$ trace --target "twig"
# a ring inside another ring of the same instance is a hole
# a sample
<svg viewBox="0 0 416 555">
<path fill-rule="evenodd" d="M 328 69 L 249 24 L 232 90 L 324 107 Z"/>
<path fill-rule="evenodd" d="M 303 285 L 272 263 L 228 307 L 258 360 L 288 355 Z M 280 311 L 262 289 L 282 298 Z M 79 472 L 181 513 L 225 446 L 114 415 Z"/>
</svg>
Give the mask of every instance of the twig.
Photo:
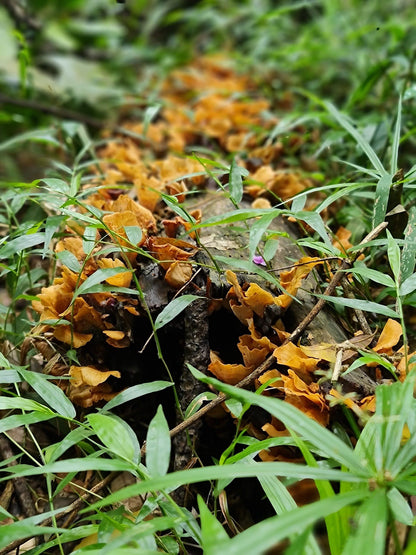
<svg viewBox="0 0 416 555">
<path fill-rule="evenodd" d="M 4 94 L 0 93 L 0 103 L 5 103 L 24 108 L 30 109 L 47 114 L 51 115 L 59 119 L 66 119 L 76 121 L 97 129 L 102 129 L 107 126 L 111 128 L 116 133 L 136 139 L 140 139 L 149 143 L 153 143 L 150 139 L 121 126 L 111 126 L 107 120 L 95 118 L 88 115 L 65 108 L 56 106 L 53 104 L 47 104 L 37 101 L 20 98 L 14 98 Z"/>
<path fill-rule="evenodd" d="M 30 490 L 24 477 L 16 477 L 11 479 L 13 483 L 15 492 L 18 498 L 22 512 L 27 516 L 33 516 L 38 514 L 36 510 Z M 12 448 L 8 439 L 3 433 L 0 437 L 0 452 L 3 460 L 11 459 L 14 455 Z M 9 467 L 14 466 L 18 463 L 13 459 L 8 464 Z"/>
<path fill-rule="evenodd" d="M 372 331 L 365 317 L 364 313 L 361 309 L 355 308 L 353 310 L 358 322 L 361 327 L 362 331 L 366 334 L 371 335 Z M 345 275 L 342 280 L 342 286 L 345 296 L 350 299 L 355 299 L 354 295 L 350 290 L 350 285 Z"/>
<path fill-rule="evenodd" d="M 68 506 L 63 508 L 60 512 L 54 515 L 56 519 L 70 513 L 79 510 L 84 503 L 92 496 L 95 495 L 105 487 L 118 475 L 118 471 L 113 471 L 102 480 L 94 486 L 87 492 L 81 496 Z M 0 555 L 6 555 L 13 550 L 17 548 L 28 540 L 32 536 L 28 536 L 15 541 L 4 548 L 0 550 Z M 39 527 L 48 526 L 52 523 L 52 517 L 49 517 L 39 523 Z"/>
<path fill-rule="evenodd" d="M 339 269 L 335 274 L 330 282 L 324 292 L 325 297 L 331 296 L 337 286 L 345 275 L 345 271 L 351 267 L 355 259 L 361 254 L 364 249 L 366 244 L 378 236 L 387 226 L 387 222 L 382 222 L 365 237 L 362 242 L 362 248 L 358 251 L 349 259 L 344 259 Z M 217 397 L 187 419 L 175 427 L 170 432 L 170 436 L 173 437 L 186 429 L 197 421 L 211 410 L 227 400 L 228 396 L 221 392 Z M 284 340 L 283 345 L 297 340 L 322 309 L 326 302 L 326 298 L 320 298 L 310 313 L 306 316 L 292 333 Z M 276 362 L 274 355 L 270 355 L 267 359 L 242 380 L 236 384 L 236 388 L 243 388 L 249 385 Z M 146 444 L 144 443 L 141 450 L 141 454 L 144 455 L 146 451 Z"/>
</svg>

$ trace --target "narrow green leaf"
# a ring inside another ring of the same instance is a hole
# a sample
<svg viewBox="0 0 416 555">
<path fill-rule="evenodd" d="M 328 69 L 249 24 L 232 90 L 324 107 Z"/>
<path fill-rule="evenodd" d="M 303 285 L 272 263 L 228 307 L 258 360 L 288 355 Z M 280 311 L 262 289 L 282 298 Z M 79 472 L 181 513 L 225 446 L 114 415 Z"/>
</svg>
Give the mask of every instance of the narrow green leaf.
<svg viewBox="0 0 416 555">
<path fill-rule="evenodd" d="M 124 226 L 124 229 L 126 233 L 128 240 L 134 245 L 136 245 L 140 243 L 142 239 L 143 234 L 141 228 L 138 226 Z"/>
<path fill-rule="evenodd" d="M 377 283 L 379 283 L 388 287 L 395 287 L 395 283 L 391 277 L 387 274 L 380 272 L 381 271 L 371 269 L 364 266 L 357 266 L 348 270 L 348 273 L 351 273 L 355 275 L 359 275 L 363 277 L 367 278 Z"/>
<path fill-rule="evenodd" d="M 303 221 L 315 230 L 328 248 L 330 252 L 334 253 L 338 251 L 333 246 L 326 229 L 325 224 L 322 219 L 319 213 L 313 211 L 309 212 L 308 211 L 304 211 L 293 214 L 295 218 Z"/>
<path fill-rule="evenodd" d="M 394 175 L 398 170 L 398 155 L 400 143 L 401 123 L 402 103 L 402 99 L 400 95 L 398 104 L 398 108 L 395 129 L 393 137 L 392 146 L 390 168 L 391 174 Z"/>
<path fill-rule="evenodd" d="M 97 270 L 91 275 L 75 290 L 71 305 L 78 296 L 89 293 L 93 292 L 96 286 L 100 284 L 108 278 L 117 274 L 130 271 L 128 268 L 117 267 L 113 268 L 106 268 Z"/>
<path fill-rule="evenodd" d="M 354 126 L 350 122 L 334 105 L 329 102 L 325 102 L 325 107 L 344 129 L 352 136 L 363 151 L 366 154 L 373 166 L 381 175 L 387 173 L 383 165 L 379 158 L 371 146 Z"/>
<path fill-rule="evenodd" d="M 146 439 L 146 466 L 151 476 L 162 476 L 166 474 L 170 463 L 171 441 L 168 424 L 164 415 L 162 406 L 159 404 L 156 414 L 150 422 Z"/>
<path fill-rule="evenodd" d="M 5 417 L 0 420 L 0 433 L 3 433 L 11 429 L 19 427 L 48 420 L 54 418 L 55 416 L 52 412 L 48 413 L 37 411 L 27 413 L 23 414 L 18 414 Z"/>
<path fill-rule="evenodd" d="M 385 306 L 371 301 L 355 299 L 350 299 L 341 297 L 337 297 L 327 296 L 319 294 L 315 294 L 315 296 L 326 299 L 329 302 L 342 306 L 359 309 L 365 311 L 372 312 L 393 318 L 399 318 L 399 315 L 393 310 Z"/>
<path fill-rule="evenodd" d="M 294 407 L 279 399 L 263 396 L 238 388 L 225 384 L 214 378 L 206 376 L 188 364 L 188 367 L 196 378 L 205 383 L 209 383 L 219 390 L 245 403 L 253 404 L 261 407 L 284 423 L 286 427 L 291 429 L 300 436 L 306 436 L 309 443 L 319 449 L 319 452 L 324 452 L 328 457 L 336 460 L 347 468 L 357 476 L 368 476 L 368 471 L 362 466 L 361 461 L 355 454 L 352 449 L 334 434 L 321 426 Z"/>
<path fill-rule="evenodd" d="M 188 294 L 180 297 L 175 298 L 160 312 L 155 321 L 155 330 L 158 330 L 171 321 L 177 316 L 185 309 L 195 300 L 202 298 L 195 295 Z"/>
<path fill-rule="evenodd" d="M 397 488 L 394 487 L 389 489 L 387 496 L 389 506 L 395 519 L 396 520 L 410 526 L 414 525 L 415 518 L 411 509 L 409 503 L 399 491 Z"/>
<path fill-rule="evenodd" d="M 82 239 L 82 243 L 83 249 L 85 253 L 87 256 L 91 253 L 95 246 L 96 242 L 96 238 L 97 230 L 96 228 L 91 226 L 87 226 L 84 231 Z"/>
<path fill-rule="evenodd" d="M 220 542 L 226 544 L 229 538 L 223 527 L 207 507 L 200 495 L 198 495 L 198 506 L 201 525 L 201 532 L 202 538 L 201 547 L 206 554 Z M 226 551 L 222 552 L 226 554 Z"/>
<path fill-rule="evenodd" d="M 98 437 L 109 450 L 123 459 L 134 462 L 135 448 L 132 442 L 130 434 L 124 425 L 117 419 L 112 416 L 98 413 L 94 413 L 87 416 L 87 418 L 89 423 Z"/>
<path fill-rule="evenodd" d="M 62 146 L 60 142 L 55 138 L 56 128 L 52 127 L 51 128 L 35 129 L 37 130 L 25 132 L 10 139 L 0 144 L 0 151 L 6 150 L 12 148 L 21 143 L 27 141 L 31 141 L 48 143 L 57 146 Z"/>
<path fill-rule="evenodd" d="M 401 264 L 400 257 L 400 249 L 396 241 L 392 236 L 388 229 L 386 230 L 387 236 L 387 251 L 388 255 L 389 263 L 394 275 L 396 283 L 400 283 L 400 268 Z"/>
<path fill-rule="evenodd" d="M 20 397 L 12 397 L 0 396 L 0 410 L 17 409 L 32 411 L 36 411 L 45 413 L 49 414 L 51 413 L 51 409 L 33 400 Z"/>
<path fill-rule="evenodd" d="M 241 202 L 243 194 L 243 178 L 249 175 L 248 170 L 237 164 L 235 157 L 231 164 L 229 178 L 229 190 L 230 198 L 237 204 Z"/>
<path fill-rule="evenodd" d="M 214 216 L 197 224 L 193 226 L 192 230 L 197 229 L 236 222 L 240 221 L 244 221 L 253 218 L 272 212 L 277 216 L 282 212 L 276 209 L 239 209 L 216 216 Z"/>
<path fill-rule="evenodd" d="M 255 254 L 256 249 L 263 236 L 263 235 L 275 217 L 274 213 L 270 213 L 264 215 L 258 220 L 253 223 L 250 227 L 249 242 L 249 257 L 251 261 Z"/>
<path fill-rule="evenodd" d="M 35 232 L 35 233 L 23 235 L 10 240 L 4 244 L 0 249 L 0 259 L 8 258 L 17 253 L 19 253 L 24 250 L 35 246 L 44 243 L 45 239 L 45 232 Z"/>
<path fill-rule="evenodd" d="M 295 534 L 301 533 L 317 521 L 347 506 L 365 499 L 368 495 L 368 491 L 357 491 L 338 495 L 331 498 L 318 501 L 281 515 L 266 519 L 242 532 L 230 540 L 218 543 L 209 550 L 205 555 L 215 555 L 222 553 L 229 555 L 241 555 L 241 553 L 249 553 L 253 555 L 260 555 L 280 541 Z"/>
<path fill-rule="evenodd" d="M 80 263 L 74 254 L 66 250 L 61 251 L 56 253 L 56 257 L 68 268 L 72 271 L 78 274 L 81 272 L 81 265 Z"/>
<path fill-rule="evenodd" d="M 172 382 L 162 381 L 153 381 L 155 382 L 144 383 L 135 385 L 128 388 L 124 390 L 119 393 L 112 399 L 103 406 L 101 410 L 103 412 L 108 411 L 115 407 L 127 402 L 145 395 L 160 391 L 168 387 L 170 387 L 174 384 Z"/>
<path fill-rule="evenodd" d="M 407 226 L 404 233 L 404 245 L 402 249 L 401 262 L 401 279 L 404 281 L 412 275 L 415 269 L 416 251 L 416 206 L 411 206 L 409 210 L 409 218 Z"/>
<path fill-rule="evenodd" d="M 72 403 L 60 388 L 47 379 L 46 375 L 27 370 L 19 369 L 19 373 L 22 377 L 52 409 L 62 416 L 72 419 L 76 417 L 76 411 Z"/>
<path fill-rule="evenodd" d="M 355 555 L 369 552 L 369 546 L 372 545 L 370 550 L 372 555 L 384 555 L 385 551 L 387 516 L 387 501 L 386 492 L 383 488 L 373 491 L 368 498 L 357 511 L 355 518 L 357 525 L 356 531 L 348 539 L 343 551 L 343 555 Z"/>
<path fill-rule="evenodd" d="M 15 466 L 5 469 L 3 472 L 12 473 L 13 477 L 22 476 L 32 476 L 50 473 L 58 473 L 81 472 L 89 470 L 116 471 L 124 471 L 135 472 L 135 466 L 132 461 L 121 460 L 117 459 L 106 459 L 98 457 L 91 457 L 69 459 L 58 461 L 40 466 L 36 466 L 22 465 L 22 470 Z M 9 476 L 0 478 L 0 482 L 9 479 Z"/>
<path fill-rule="evenodd" d="M 392 175 L 384 173 L 380 178 L 377 184 L 375 194 L 373 213 L 372 220 L 372 227 L 374 228 L 384 221 L 388 204 L 390 189 L 392 182 Z"/>
</svg>

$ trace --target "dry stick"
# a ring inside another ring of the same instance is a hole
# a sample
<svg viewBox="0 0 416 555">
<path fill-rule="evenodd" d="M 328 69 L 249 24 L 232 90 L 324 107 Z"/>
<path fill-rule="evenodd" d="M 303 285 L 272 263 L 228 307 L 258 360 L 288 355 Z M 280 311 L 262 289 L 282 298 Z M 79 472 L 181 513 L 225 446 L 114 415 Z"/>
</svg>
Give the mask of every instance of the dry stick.
<svg viewBox="0 0 416 555">
<path fill-rule="evenodd" d="M 111 126 L 107 121 L 92 117 L 69 109 L 56 106 L 52 104 L 48 104 L 28 99 L 14 98 L 0 93 L 0 103 L 9 104 L 24 108 L 28 108 L 42 113 L 51 115 L 59 119 L 67 119 L 77 121 L 91 127 L 98 129 L 102 129 L 108 125 L 114 132 L 130 137 L 144 140 L 149 143 L 153 143 L 150 139 L 133 132 L 128 129 L 121 126 Z"/>
<path fill-rule="evenodd" d="M 353 308 L 354 312 L 358 322 L 361 327 L 362 331 L 366 334 L 372 335 L 372 331 L 365 317 L 364 313 L 361 309 Z M 345 275 L 342 280 L 342 286 L 345 296 L 350 299 L 355 299 L 354 295 L 350 289 L 350 285 Z"/>
<path fill-rule="evenodd" d="M 335 274 L 324 292 L 324 296 L 328 297 L 332 295 L 335 289 L 345 275 L 345 271 L 351 267 L 355 259 L 361 254 L 364 249 L 366 244 L 377 237 L 387 226 L 388 222 L 382 222 L 365 237 L 362 242 L 363 247 L 350 259 L 344 259 L 339 269 Z M 175 427 L 170 432 L 170 436 L 173 437 L 186 429 L 197 421 L 208 412 L 222 403 L 229 397 L 225 393 L 220 393 L 216 398 L 187 419 Z M 296 341 L 322 309 L 326 302 L 326 298 L 320 298 L 312 310 L 302 321 L 297 327 L 284 341 L 282 345 Z M 241 381 L 236 384 L 236 388 L 243 388 L 249 385 L 276 362 L 276 358 L 271 354 L 266 360 Z M 146 451 L 146 444 L 142 445 L 141 454 L 144 455 Z"/>
<path fill-rule="evenodd" d="M 18 498 L 22 513 L 29 517 L 37 514 L 37 513 L 29 487 L 24 477 L 16 477 L 11 479 L 13 483 L 15 492 Z M 14 455 L 12 448 L 8 439 L 5 435 L 0 435 L 0 450 L 3 460 L 11 459 Z M 11 460 L 7 466 L 12 467 L 18 464 L 15 460 Z"/>
<path fill-rule="evenodd" d="M 96 494 L 109 484 L 120 472 L 113 471 L 102 480 L 94 486 L 87 492 L 81 496 L 72 503 L 63 509 L 60 513 L 55 515 L 55 519 L 61 517 L 69 513 L 79 510 L 84 503 L 88 500 L 88 498 Z M 13 550 L 16 549 L 28 540 L 31 536 L 14 541 L 4 548 L 0 550 L 0 555 L 6 555 Z M 48 526 L 52 523 L 52 517 L 49 517 L 39 523 L 39 527 Z"/>
</svg>

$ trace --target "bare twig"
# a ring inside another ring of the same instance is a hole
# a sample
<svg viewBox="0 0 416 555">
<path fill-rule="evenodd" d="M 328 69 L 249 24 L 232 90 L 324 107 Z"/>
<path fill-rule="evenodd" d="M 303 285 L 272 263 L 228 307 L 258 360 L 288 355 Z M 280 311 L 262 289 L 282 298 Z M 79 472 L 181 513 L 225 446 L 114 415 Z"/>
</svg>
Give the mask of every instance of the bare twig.
<svg viewBox="0 0 416 555">
<path fill-rule="evenodd" d="M 345 270 L 348 270 L 352 265 L 355 259 L 361 254 L 364 249 L 366 244 L 378 236 L 389 224 L 383 222 L 370 232 L 362 241 L 362 248 L 350 259 L 344 259 L 339 269 L 334 275 L 324 292 L 325 297 L 331 296 L 345 274 Z M 211 410 L 227 400 L 228 396 L 221 392 L 217 397 L 187 419 L 169 431 L 172 438 L 186 429 L 197 421 Z M 309 325 L 322 309 L 326 302 L 326 298 L 320 298 L 312 310 L 300 323 L 296 328 L 284 341 L 282 345 L 295 341 L 299 338 Z M 271 354 L 267 359 L 242 380 L 236 384 L 236 388 L 243 388 L 249 385 L 276 362 L 276 358 Z M 146 444 L 144 443 L 141 450 L 143 456 L 146 451 Z"/>
<path fill-rule="evenodd" d="M 15 477 L 11 479 L 13 483 L 15 492 L 18 498 L 22 512 L 27 516 L 33 516 L 37 514 L 35 506 L 30 490 L 24 477 Z M 0 437 L 0 452 L 3 460 L 11 459 L 14 455 L 12 448 L 8 439 L 3 433 Z M 18 463 L 13 459 L 8 464 L 9 467 L 15 466 Z"/>
</svg>

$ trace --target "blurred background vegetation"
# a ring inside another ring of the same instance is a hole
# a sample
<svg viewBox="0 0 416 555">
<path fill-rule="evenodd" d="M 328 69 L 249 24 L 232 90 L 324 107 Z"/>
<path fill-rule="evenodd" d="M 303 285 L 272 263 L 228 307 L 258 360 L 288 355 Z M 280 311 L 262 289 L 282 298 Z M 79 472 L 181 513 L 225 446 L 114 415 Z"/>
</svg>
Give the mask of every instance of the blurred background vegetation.
<svg viewBox="0 0 416 555">
<path fill-rule="evenodd" d="M 268 96 L 291 105 L 291 115 L 286 122 L 288 128 L 295 122 L 307 123 L 308 129 L 322 128 L 322 143 L 307 154 L 319 159 L 321 170 L 330 180 L 340 173 L 339 166 L 325 162 L 325 151 L 355 163 L 360 155 L 354 143 L 342 140 L 345 135 L 320 106 L 322 100 L 329 100 L 355 120 L 366 138 L 382 158 L 388 145 L 399 96 L 404 96 L 403 141 L 407 139 L 402 154 L 402 165 L 412 167 L 411 153 L 414 147 L 416 29 L 413 24 L 413 2 L 401 0 L 391 4 L 378 0 L 308 0 L 296 2 L 265 0 L 232 0 L 226 3 L 213 1 L 153 0 L 67 0 L 61 3 L 42 0 L 4 0 L 0 10 L 0 147 L 1 151 L 0 176 L 6 182 L 26 182 L 42 176 L 53 160 L 57 161 L 57 145 L 68 153 L 79 129 L 78 120 L 95 137 L 100 127 L 117 119 L 120 107 L 128 101 L 137 103 L 139 118 L 145 107 L 157 102 L 158 84 L 170 69 L 208 52 L 227 52 L 241 72 L 249 72 L 257 77 Z"/>
</svg>

